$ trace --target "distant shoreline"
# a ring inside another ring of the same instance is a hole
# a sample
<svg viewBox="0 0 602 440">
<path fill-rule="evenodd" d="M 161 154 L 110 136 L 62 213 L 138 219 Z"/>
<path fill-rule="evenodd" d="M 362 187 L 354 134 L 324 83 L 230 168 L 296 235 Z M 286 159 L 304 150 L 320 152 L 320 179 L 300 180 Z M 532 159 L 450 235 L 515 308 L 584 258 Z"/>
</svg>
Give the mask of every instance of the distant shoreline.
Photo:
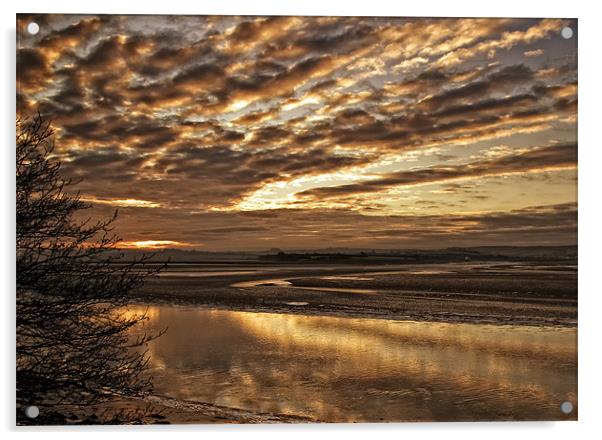
<svg viewBox="0 0 602 440">
<path fill-rule="evenodd" d="M 422 264 L 471 261 L 522 261 L 577 262 L 578 252 L 578 245 L 564 245 L 560 246 L 494 246 L 452 247 L 437 249 L 378 249 L 344 248 L 298 249 L 287 250 L 273 249 L 261 251 L 211 251 L 168 248 L 160 249 L 115 249 L 108 252 L 123 262 L 134 260 L 144 255 L 149 258 L 149 262 L 157 264 L 167 263 L 182 264 L 253 262 L 261 263 L 266 261 L 281 264 L 299 262 L 320 264 L 321 263 L 347 263 L 370 264 L 382 263 L 403 264 Z"/>
</svg>

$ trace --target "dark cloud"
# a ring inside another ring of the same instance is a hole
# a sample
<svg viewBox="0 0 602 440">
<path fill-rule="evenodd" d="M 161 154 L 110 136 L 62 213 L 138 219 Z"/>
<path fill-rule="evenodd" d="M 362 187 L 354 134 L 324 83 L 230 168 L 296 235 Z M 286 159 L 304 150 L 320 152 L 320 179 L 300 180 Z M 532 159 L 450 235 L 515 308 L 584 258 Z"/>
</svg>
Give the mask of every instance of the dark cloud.
<svg viewBox="0 0 602 440">
<path fill-rule="evenodd" d="M 338 25 L 333 33 L 329 33 L 315 32 L 310 35 L 300 38 L 292 44 L 309 50 L 319 52 L 332 51 L 339 51 L 349 45 L 362 44 L 367 37 L 374 35 L 375 29 L 371 26 L 363 24 L 353 24 L 352 26 L 341 29 Z"/>
<path fill-rule="evenodd" d="M 168 210 L 129 210 L 120 221 L 129 237 L 142 239 L 157 229 L 169 230 L 168 239 L 196 244 L 211 249 L 268 249 L 275 246 L 284 249 L 306 249 L 332 247 L 406 248 L 410 247 L 437 248 L 452 246 L 470 246 L 483 244 L 497 245 L 571 244 L 575 242 L 577 231 L 577 212 L 575 203 L 546 206 L 536 206 L 504 212 L 465 215 L 461 214 L 452 214 L 444 216 L 426 215 L 366 216 L 346 210 L 311 210 L 295 209 L 241 212 L 212 212 L 183 217 L 176 227 L 168 219 Z M 129 217 L 145 220 L 129 229 Z"/>
<path fill-rule="evenodd" d="M 317 174 L 365 163 L 369 159 L 344 156 L 334 156 L 322 149 L 315 149 L 303 152 L 283 154 L 278 151 L 239 151 L 227 146 L 216 146 L 208 148 L 202 148 L 192 145 L 182 145 L 161 158 L 154 167 L 156 171 L 161 171 L 184 180 L 197 181 L 204 179 L 212 179 L 221 181 L 220 185 L 226 185 L 230 181 L 237 185 L 246 184 L 249 192 L 267 181 L 272 181 L 282 178 L 303 175 Z"/>
<path fill-rule="evenodd" d="M 74 15 L 75 22 L 52 32 L 42 38 L 38 45 L 41 49 L 59 50 L 63 50 L 67 47 L 74 47 L 78 46 L 94 37 L 101 28 L 103 24 L 107 24 L 110 19 L 109 17 L 86 17 L 84 16 L 79 19 Z M 43 28 L 50 23 L 48 21 L 41 23 Z M 38 23 L 39 21 L 36 17 Z"/>
<path fill-rule="evenodd" d="M 99 144 L 108 143 L 113 144 L 117 143 L 125 147 L 136 147 L 141 153 L 148 150 L 155 150 L 177 139 L 178 131 L 175 127 L 158 123 L 153 119 L 146 116 L 129 117 L 124 115 L 112 114 L 103 118 L 92 120 L 79 121 L 63 125 L 64 132 L 63 139 L 76 141 L 81 138 Z"/>
<path fill-rule="evenodd" d="M 256 17 L 250 20 L 241 22 L 235 28 L 229 36 L 232 44 L 243 45 L 243 46 L 248 43 L 253 43 L 259 39 L 271 36 L 272 31 L 276 30 L 286 25 L 290 19 L 289 17 L 264 17 L 258 18 Z"/>
<path fill-rule="evenodd" d="M 502 98 L 493 98 L 481 100 L 470 104 L 450 106 L 439 111 L 434 112 L 433 116 L 437 117 L 460 116 L 466 116 L 469 114 L 475 115 L 479 112 L 490 111 L 506 112 L 509 107 L 516 106 L 520 107 L 537 102 L 537 97 L 532 94 L 521 94 Z"/>
<path fill-rule="evenodd" d="M 470 98 L 480 97 L 489 92 L 511 91 L 524 83 L 533 79 L 533 73 L 530 68 L 522 64 L 518 64 L 504 67 L 488 75 L 482 79 L 454 88 L 444 91 L 425 100 L 422 104 L 429 108 L 440 108 L 455 102 L 464 100 Z"/>
<path fill-rule="evenodd" d="M 220 67 L 213 64 L 200 64 L 187 69 L 174 77 L 170 85 L 178 87 L 178 86 L 193 87 L 212 89 L 220 86 L 224 83 L 225 77 L 225 72 Z"/>
<path fill-rule="evenodd" d="M 17 51 L 17 77 L 19 90 L 28 91 L 28 90 L 37 89 L 47 84 L 51 75 L 51 70 L 44 56 L 37 50 L 26 48 Z"/>
<path fill-rule="evenodd" d="M 343 125 L 365 125 L 369 124 L 374 123 L 375 118 L 366 111 L 362 109 L 349 109 L 341 111 L 335 118 L 335 123 Z"/>
<path fill-rule="evenodd" d="M 77 155 L 72 161 L 63 161 L 61 169 L 65 176 L 76 180 L 80 180 L 79 189 L 86 194 L 103 197 L 108 195 L 123 194 L 123 191 L 118 188 L 125 183 L 132 184 L 137 181 L 139 174 L 138 169 L 144 159 L 140 156 L 132 156 L 119 152 L 117 148 L 113 147 L 109 147 L 99 151 L 93 151 L 83 152 Z M 112 186 L 102 189 L 98 185 L 108 181 L 113 182 Z"/>
<path fill-rule="evenodd" d="M 122 56 L 121 58 L 122 52 L 123 44 L 119 35 L 108 37 L 98 42 L 89 55 L 82 59 L 79 65 L 82 69 L 95 70 L 105 69 L 118 62 L 123 61 Z"/>
<path fill-rule="evenodd" d="M 435 183 L 464 178 L 471 178 L 537 170 L 555 167 L 562 167 L 577 166 L 577 148 L 574 143 L 537 148 L 518 154 L 512 154 L 493 159 L 474 162 L 453 166 L 435 167 L 392 173 L 379 178 L 366 181 L 360 183 L 318 188 L 303 191 L 300 195 L 314 198 L 333 197 L 350 194 L 376 192 L 390 187 Z"/>
</svg>

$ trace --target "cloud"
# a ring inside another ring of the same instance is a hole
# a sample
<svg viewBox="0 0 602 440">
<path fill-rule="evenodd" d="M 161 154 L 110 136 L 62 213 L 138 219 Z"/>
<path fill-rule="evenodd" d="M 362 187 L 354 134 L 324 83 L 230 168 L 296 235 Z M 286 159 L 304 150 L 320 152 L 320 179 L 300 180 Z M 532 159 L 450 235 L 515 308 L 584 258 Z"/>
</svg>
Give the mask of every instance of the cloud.
<svg viewBox="0 0 602 440">
<path fill-rule="evenodd" d="M 523 83 L 527 82 L 533 78 L 533 73 L 530 68 L 522 64 L 518 64 L 504 67 L 491 73 L 482 79 L 451 89 L 444 91 L 425 100 L 420 104 L 430 108 L 439 108 L 446 105 L 451 102 L 455 102 L 471 98 L 479 97 L 489 92 L 507 92 L 511 91 Z"/>
<path fill-rule="evenodd" d="M 576 167 L 577 163 L 577 149 L 575 143 L 534 148 L 522 153 L 504 155 L 491 159 L 473 162 L 454 166 L 434 167 L 391 173 L 387 175 L 358 183 L 336 186 L 315 188 L 301 192 L 299 196 L 316 198 L 333 197 L 351 194 L 376 192 L 399 186 L 409 186 L 429 184 L 462 179 L 472 179 L 480 177 L 539 171 L 558 168 Z"/>
<path fill-rule="evenodd" d="M 162 206 L 158 203 L 145 200 L 133 199 L 104 199 L 90 198 L 84 197 L 80 199 L 85 202 L 96 204 L 104 204 L 112 206 L 121 207 L 129 207 L 152 208 L 158 208 Z"/>
<path fill-rule="evenodd" d="M 312 199 L 333 223 L 342 211 L 365 210 L 375 217 L 391 210 L 396 200 L 365 200 L 352 195 L 386 192 L 390 188 L 442 182 L 558 167 L 574 167 L 577 100 L 576 47 L 558 37 L 558 30 L 572 21 L 552 19 L 453 19 L 367 17 L 124 16 L 111 15 L 19 14 L 17 114 L 26 117 L 39 109 L 56 126 L 56 153 L 67 176 L 82 180 L 77 187 L 102 213 L 118 204 L 132 226 L 142 214 L 158 232 L 170 235 L 168 221 L 175 211 L 188 220 L 196 212 L 214 215 L 240 209 L 269 209 L 283 205 L 301 212 L 295 217 L 288 211 L 278 214 L 288 221 L 298 221 Z M 453 211 L 462 200 L 439 200 L 419 204 Z M 496 193 L 469 194 L 474 205 L 503 196 L 505 188 Z M 39 36 L 25 34 L 25 25 L 33 19 L 42 25 Z M 182 231 L 162 239 L 183 243 L 196 242 Z M 409 159 L 418 168 L 394 172 Z M 550 191 L 548 204 L 567 198 Z M 256 211 L 254 219 L 273 218 Z M 201 223 L 218 217 L 195 217 Z M 132 227 L 127 233 L 143 240 Z M 294 227 L 276 232 L 295 234 Z M 190 230 L 201 230 L 190 220 Z M 507 151 L 494 149 L 503 143 Z M 154 207 L 141 209 L 146 201 Z M 348 232 L 338 231 L 337 240 Z"/>
<path fill-rule="evenodd" d="M 538 57 L 542 55 L 543 55 L 544 51 L 541 49 L 537 49 L 535 50 L 525 51 L 523 54 L 525 57 L 530 58 Z"/>
<path fill-rule="evenodd" d="M 533 206 L 507 211 L 491 211 L 466 214 L 432 215 L 397 215 L 393 216 L 365 215 L 345 210 L 314 210 L 292 209 L 266 211 L 201 213 L 180 218 L 175 226 L 160 209 L 135 210 L 122 208 L 119 223 L 120 230 L 134 241 L 157 239 L 157 231 L 163 231 L 162 238 L 209 250 L 250 249 L 264 250 L 275 247 L 283 249 L 323 249 L 329 247 L 384 248 L 400 249 L 417 247 L 426 248 L 438 248 L 451 246 L 500 245 L 570 244 L 575 242 L 577 231 L 577 212 L 575 204 L 568 204 Z M 130 217 L 143 220 L 134 228 L 129 222 Z"/>
<path fill-rule="evenodd" d="M 464 48 L 457 49 L 446 54 L 437 61 L 436 65 L 451 67 L 473 58 L 484 55 L 492 58 L 496 55 L 496 51 L 502 49 L 510 49 L 521 44 L 529 44 L 547 37 L 552 33 L 558 33 L 566 25 L 566 21 L 558 19 L 545 19 L 524 30 L 503 32 L 499 39 L 492 39 L 479 42 L 472 46 Z"/>
<path fill-rule="evenodd" d="M 36 91 L 45 87 L 51 79 L 52 71 L 46 59 L 40 51 L 28 48 L 24 48 L 17 51 L 18 81 L 18 90 L 22 93 Z"/>
</svg>

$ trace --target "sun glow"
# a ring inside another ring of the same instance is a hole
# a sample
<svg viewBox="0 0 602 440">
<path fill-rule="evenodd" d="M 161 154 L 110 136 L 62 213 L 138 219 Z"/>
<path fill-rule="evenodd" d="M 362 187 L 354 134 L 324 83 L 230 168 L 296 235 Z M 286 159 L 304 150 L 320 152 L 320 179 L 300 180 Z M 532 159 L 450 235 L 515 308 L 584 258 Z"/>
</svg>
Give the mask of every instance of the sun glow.
<svg viewBox="0 0 602 440">
<path fill-rule="evenodd" d="M 287 111 L 295 109 L 306 105 L 319 104 L 321 103 L 321 100 L 317 98 L 312 96 L 309 96 L 302 99 L 293 101 L 289 103 L 282 106 L 282 111 Z"/>
<path fill-rule="evenodd" d="M 130 198 L 124 199 L 99 199 L 92 197 L 90 198 L 81 198 L 82 201 L 87 202 L 99 204 L 104 204 L 121 207 L 130 207 L 153 208 L 157 208 L 162 207 L 160 203 L 144 200 L 134 199 Z"/>
<path fill-rule="evenodd" d="M 130 249 L 159 249 L 171 247 L 176 247 L 189 246 L 191 243 L 185 243 L 176 241 L 166 240 L 143 240 L 141 241 L 127 241 L 119 243 L 119 247 Z"/>
<path fill-rule="evenodd" d="M 233 112 L 241 110 L 246 107 L 250 104 L 250 101 L 244 100 L 240 99 L 242 100 L 236 100 L 231 103 L 227 108 L 227 110 Z"/>
<path fill-rule="evenodd" d="M 340 172 L 327 173 L 311 176 L 306 176 L 287 181 L 282 181 L 269 183 L 248 196 L 237 204 L 233 209 L 247 211 L 252 210 L 279 209 L 294 207 L 299 201 L 296 194 L 305 190 L 317 187 L 326 186 L 332 186 L 356 182 L 367 178 L 360 173 L 352 171 Z"/>
</svg>

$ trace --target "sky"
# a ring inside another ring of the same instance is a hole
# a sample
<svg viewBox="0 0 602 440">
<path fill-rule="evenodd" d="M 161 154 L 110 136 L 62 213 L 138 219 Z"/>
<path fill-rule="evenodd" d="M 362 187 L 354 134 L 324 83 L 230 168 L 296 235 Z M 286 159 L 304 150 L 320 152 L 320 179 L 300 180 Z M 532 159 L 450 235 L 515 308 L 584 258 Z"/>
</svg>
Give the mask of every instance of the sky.
<svg viewBox="0 0 602 440">
<path fill-rule="evenodd" d="M 55 157 L 62 162 L 63 175 L 79 181 L 74 189 L 93 207 L 85 215 L 102 218 L 119 209 L 115 227 L 124 247 L 198 249 L 207 251 L 285 249 L 360 248 L 397 249 L 492 245 L 574 245 L 577 240 L 577 21 L 568 19 L 495 19 L 354 17 L 140 16 L 17 15 L 17 117 L 27 117 L 40 111 L 55 127 Z M 41 29 L 31 36 L 25 28 L 34 20 Z M 561 31 L 569 26 L 575 34 L 565 39 Z"/>
</svg>

